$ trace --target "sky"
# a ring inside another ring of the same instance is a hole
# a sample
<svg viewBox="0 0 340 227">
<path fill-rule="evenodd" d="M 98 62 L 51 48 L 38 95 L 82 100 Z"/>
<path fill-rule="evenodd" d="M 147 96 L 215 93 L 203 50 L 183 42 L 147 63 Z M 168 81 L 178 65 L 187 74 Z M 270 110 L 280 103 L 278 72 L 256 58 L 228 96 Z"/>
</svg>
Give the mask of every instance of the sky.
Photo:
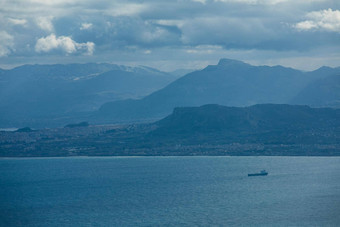
<svg viewBox="0 0 340 227">
<path fill-rule="evenodd" d="M 228 58 L 240 60 L 256 65 L 281 65 L 304 70 L 313 70 L 324 65 L 333 67 L 340 66 L 340 0 L 335 0 L 0 0 L 0 68 L 10 68 L 24 64 L 41 64 L 102 62 L 129 65 L 145 65 L 167 71 L 183 68 L 198 69 L 210 64 L 216 64 L 220 58 Z"/>
</svg>

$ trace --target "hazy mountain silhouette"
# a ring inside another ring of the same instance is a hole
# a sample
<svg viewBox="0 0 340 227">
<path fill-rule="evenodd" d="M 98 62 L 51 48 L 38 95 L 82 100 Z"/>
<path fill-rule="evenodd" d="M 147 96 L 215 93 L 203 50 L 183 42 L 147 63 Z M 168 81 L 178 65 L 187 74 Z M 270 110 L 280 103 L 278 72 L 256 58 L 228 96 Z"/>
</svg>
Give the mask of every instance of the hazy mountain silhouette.
<svg viewBox="0 0 340 227">
<path fill-rule="evenodd" d="M 227 59 L 221 59 L 217 65 L 211 65 L 202 70 L 190 73 L 180 78 L 162 89 L 151 94 L 140 100 L 128 100 L 106 103 L 101 107 L 98 115 L 103 119 L 107 119 L 113 121 L 160 118 L 165 116 L 171 112 L 173 108 L 187 106 L 198 106 L 206 104 L 217 104 L 229 106 L 247 106 L 264 103 L 275 103 L 279 104 L 288 103 L 297 95 L 309 84 L 317 79 L 324 78 L 337 72 L 340 72 L 340 68 L 333 69 L 328 67 L 311 72 L 304 72 L 290 68 L 279 66 L 253 66 L 240 61 Z"/>
<path fill-rule="evenodd" d="M 336 108 L 340 108 L 340 73 L 336 75 L 329 76 L 325 78 L 315 81 L 302 90 L 297 96 L 292 99 L 291 103 L 296 104 L 305 104 L 318 107 L 323 106 L 333 107 Z"/>
<path fill-rule="evenodd" d="M 178 77 L 147 67 L 133 67 L 121 66 L 110 64 L 70 64 L 68 65 L 26 65 L 15 68 L 11 70 L 4 70 L 0 71 L 0 108 L 3 110 L 0 115 L 1 123 L 16 122 L 24 122 L 37 121 L 45 119 L 53 120 L 53 119 L 65 117 L 65 115 L 75 115 L 80 112 L 93 111 L 99 108 L 101 104 L 110 101 L 131 98 L 139 98 L 163 87 Z"/>
<path fill-rule="evenodd" d="M 197 71 L 193 69 L 178 69 L 170 72 L 169 72 L 170 74 L 180 77 L 192 72 Z"/>
<path fill-rule="evenodd" d="M 27 65 L 8 70 L 0 70 L 0 108 L 5 111 L 0 112 L 0 123 L 2 127 L 14 127 L 33 126 L 37 127 L 54 126 L 60 126 L 71 123 L 85 121 L 92 123 L 111 123 L 153 120 L 162 118 L 171 113 L 174 107 L 197 106 L 208 104 L 216 104 L 240 107 L 266 103 L 282 104 L 287 103 L 321 106 L 339 107 L 339 82 L 340 68 L 321 67 L 320 69 L 310 72 L 305 72 L 280 66 L 253 66 L 237 60 L 221 59 L 217 65 L 211 65 L 201 70 L 192 72 L 176 80 L 177 76 L 144 66 L 136 67 L 121 66 L 110 64 L 80 64 L 58 65 Z"/>
</svg>

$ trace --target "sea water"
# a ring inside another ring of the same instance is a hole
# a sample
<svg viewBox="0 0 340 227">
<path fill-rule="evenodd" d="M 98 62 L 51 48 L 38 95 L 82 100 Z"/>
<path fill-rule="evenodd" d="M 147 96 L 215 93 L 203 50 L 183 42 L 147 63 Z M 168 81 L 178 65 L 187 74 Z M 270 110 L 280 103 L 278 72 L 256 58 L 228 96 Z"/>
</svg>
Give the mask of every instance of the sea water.
<svg viewBox="0 0 340 227">
<path fill-rule="evenodd" d="M 6 226 L 340 226 L 340 157 L 104 157 L 77 158 L 0 159 L 0 226 Z M 270 174 L 266 176 L 248 177 L 247 174 L 257 172 L 265 168 Z"/>
</svg>

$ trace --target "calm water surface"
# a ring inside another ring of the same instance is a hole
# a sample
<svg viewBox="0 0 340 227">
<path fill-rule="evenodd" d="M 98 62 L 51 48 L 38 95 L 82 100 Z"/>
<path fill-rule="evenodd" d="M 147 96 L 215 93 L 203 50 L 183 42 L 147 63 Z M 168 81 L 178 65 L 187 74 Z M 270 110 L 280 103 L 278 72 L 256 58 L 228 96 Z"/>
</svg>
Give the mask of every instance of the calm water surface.
<svg viewBox="0 0 340 227">
<path fill-rule="evenodd" d="M 207 226 L 340 226 L 340 158 L 335 157 L 184 157 L 116 157 L 94 158 L 55 158 L 33 159 L 0 159 L 0 226 L 6 226 Z M 247 177 L 248 173 L 257 172 L 265 168 L 270 174 L 265 177 Z"/>
</svg>

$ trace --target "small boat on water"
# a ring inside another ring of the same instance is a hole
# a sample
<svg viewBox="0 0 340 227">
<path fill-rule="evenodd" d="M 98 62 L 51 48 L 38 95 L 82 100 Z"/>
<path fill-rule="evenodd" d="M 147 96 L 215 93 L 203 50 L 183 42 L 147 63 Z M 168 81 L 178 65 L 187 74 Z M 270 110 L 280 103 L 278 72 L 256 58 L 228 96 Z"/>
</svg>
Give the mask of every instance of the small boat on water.
<svg viewBox="0 0 340 227">
<path fill-rule="evenodd" d="M 262 171 L 258 173 L 253 173 L 247 175 L 249 176 L 267 176 L 268 174 L 269 173 L 265 170 L 262 170 Z"/>
</svg>

